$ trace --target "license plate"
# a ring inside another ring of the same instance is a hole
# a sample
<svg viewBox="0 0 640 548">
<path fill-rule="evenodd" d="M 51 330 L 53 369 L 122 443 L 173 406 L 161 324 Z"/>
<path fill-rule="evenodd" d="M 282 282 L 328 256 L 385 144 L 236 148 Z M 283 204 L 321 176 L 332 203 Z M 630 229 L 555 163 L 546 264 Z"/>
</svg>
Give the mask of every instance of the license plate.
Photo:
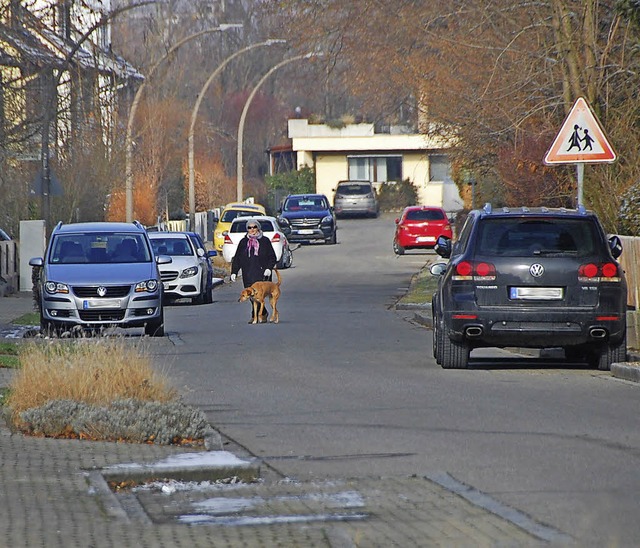
<svg viewBox="0 0 640 548">
<path fill-rule="evenodd" d="M 564 292 L 563 288 L 555 287 L 510 287 L 510 299 L 531 300 L 562 300 Z"/>
<path fill-rule="evenodd" d="M 83 300 L 83 309 L 109 308 L 120 308 L 120 299 L 103 299 L 99 300 Z"/>
<path fill-rule="evenodd" d="M 298 230 L 298 234 L 303 235 L 309 235 L 313 234 L 314 231 L 310 229 L 300 229 L 302 230 Z"/>
<path fill-rule="evenodd" d="M 427 236 L 420 236 L 416 238 L 417 243 L 418 242 L 435 242 L 436 238 L 435 237 Z"/>
</svg>

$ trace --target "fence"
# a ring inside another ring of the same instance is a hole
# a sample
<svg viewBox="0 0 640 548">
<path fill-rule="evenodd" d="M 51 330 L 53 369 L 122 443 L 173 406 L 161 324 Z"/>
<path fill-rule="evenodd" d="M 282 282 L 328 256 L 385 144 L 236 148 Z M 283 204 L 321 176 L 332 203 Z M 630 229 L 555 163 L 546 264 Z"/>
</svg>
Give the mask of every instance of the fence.
<svg viewBox="0 0 640 548">
<path fill-rule="evenodd" d="M 640 251 L 640 237 L 620 236 L 623 247 L 623 252 L 619 260 L 621 265 L 625 271 L 628 285 L 628 290 L 627 303 L 632 309 L 636 310 L 640 299 L 640 273 L 639 269 Z"/>
<path fill-rule="evenodd" d="M 0 296 L 18 291 L 19 271 L 18 248 L 15 241 L 0 241 Z"/>
</svg>

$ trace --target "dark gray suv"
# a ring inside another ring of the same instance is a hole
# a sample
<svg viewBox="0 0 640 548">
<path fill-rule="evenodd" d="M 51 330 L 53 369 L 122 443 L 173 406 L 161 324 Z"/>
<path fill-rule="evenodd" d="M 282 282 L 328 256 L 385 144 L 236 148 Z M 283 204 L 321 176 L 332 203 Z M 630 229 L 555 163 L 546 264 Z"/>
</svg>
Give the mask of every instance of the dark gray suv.
<svg viewBox="0 0 640 548">
<path fill-rule="evenodd" d="M 542 208 L 492 209 L 488 203 L 483 209 L 470 212 L 456 242 L 444 237 L 439 238 L 435 251 L 450 262 L 432 264 L 431 273 L 441 277 L 432 304 L 434 335 L 434 358 L 444 368 L 467 368 L 470 350 L 479 347 L 563 348 L 567 359 L 583 360 L 602 370 L 608 370 L 613 362 L 626 361 L 626 308 L 627 288 L 623 270 L 616 260 L 623 250 L 618 236 L 607 237 L 595 214 L 580 207 L 575 210 Z"/>
</svg>

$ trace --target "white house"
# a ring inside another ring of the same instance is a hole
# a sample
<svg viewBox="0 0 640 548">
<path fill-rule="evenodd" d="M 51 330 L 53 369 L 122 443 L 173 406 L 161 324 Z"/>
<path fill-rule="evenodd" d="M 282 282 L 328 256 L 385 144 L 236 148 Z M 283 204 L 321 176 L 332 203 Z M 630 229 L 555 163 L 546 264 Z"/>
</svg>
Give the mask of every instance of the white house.
<svg viewBox="0 0 640 548">
<path fill-rule="evenodd" d="M 342 180 L 369 180 L 378 188 L 385 183 L 391 183 L 408 179 L 418 187 L 418 199 L 420 204 L 444 206 L 448 210 L 459 209 L 459 198 L 457 189 L 450 177 L 450 165 L 447 153 L 449 145 L 445 139 L 432 138 L 422 134 L 403 133 L 401 128 L 391 127 L 388 133 L 375 133 L 374 125 L 369 123 L 349 124 L 337 129 L 324 124 L 310 124 L 307 119 L 289 119 L 288 124 L 288 135 L 291 141 L 297 169 L 307 166 L 313 168 L 316 178 L 316 191 L 327 195 L 331 200 L 337 183 Z"/>
</svg>

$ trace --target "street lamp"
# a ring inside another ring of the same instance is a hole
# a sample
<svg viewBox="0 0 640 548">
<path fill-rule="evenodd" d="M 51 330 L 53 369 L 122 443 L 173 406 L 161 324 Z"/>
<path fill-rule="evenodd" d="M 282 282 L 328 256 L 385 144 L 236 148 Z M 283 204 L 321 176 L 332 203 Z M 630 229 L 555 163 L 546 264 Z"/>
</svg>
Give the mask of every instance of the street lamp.
<svg viewBox="0 0 640 548">
<path fill-rule="evenodd" d="M 247 113 L 251 103 L 258 90 L 271 74 L 283 66 L 295 61 L 315 57 L 322 56 L 323 52 L 312 52 L 306 54 L 293 57 L 282 61 L 273 67 L 264 75 L 251 92 L 246 101 L 241 115 L 238 129 L 237 148 L 237 201 L 243 201 L 243 142 L 244 126 Z"/>
<path fill-rule="evenodd" d="M 133 173 L 132 169 L 133 141 L 132 137 L 133 123 L 142 92 L 146 86 L 146 79 L 137 90 L 132 103 L 128 118 L 126 138 L 125 193 L 126 213 L 126 222 L 133 222 Z M 177 50 L 180 46 L 189 41 L 205 34 L 243 27 L 243 24 L 222 24 L 217 27 L 201 31 L 188 36 L 179 41 L 166 52 L 153 66 L 149 72 L 147 79 L 153 75 L 161 63 Z"/>
<path fill-rule="evenodd" d="M 194 148 L 194 139 L 195 125 L 200 105 L 207 90 L 212 82 L 222 71 L 228 63 L 240 55 L 250 50 L 260 47 L 286 43 L 286 40 L 271 39 L 260 43 L 250 45 L 232 54 L 219 65 L 211 74 L 206 82 L 201 89 L 192 111 L 191 120 L 188 137 L 188 156 L 189 178 L 189 210 L 190 230 L 194 230 L 195 226 L 195 171 Z"/>
</svg>

